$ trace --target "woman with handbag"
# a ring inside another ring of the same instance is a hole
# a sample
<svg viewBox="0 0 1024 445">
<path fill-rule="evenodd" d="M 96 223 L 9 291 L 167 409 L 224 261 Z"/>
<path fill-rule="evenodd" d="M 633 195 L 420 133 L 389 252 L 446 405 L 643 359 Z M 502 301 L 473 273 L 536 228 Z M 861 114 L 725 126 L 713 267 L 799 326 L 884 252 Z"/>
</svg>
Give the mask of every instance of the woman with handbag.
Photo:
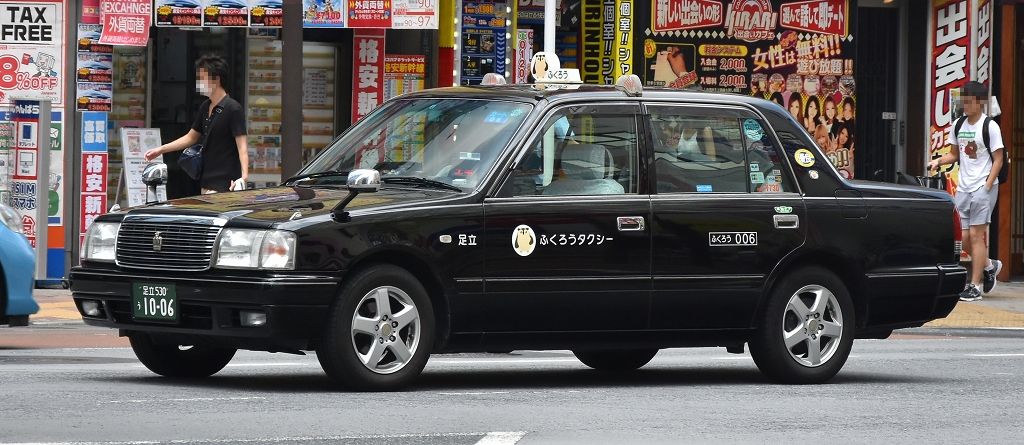
<svg viewBox="0 0 1024 445">
<path fill-rule="evenodd" d="M 183 170 L 191 177 L 200 182 L 203 194 L 244 189 L 248 174 L 248 152 L 244 110 L 238 102 L 229 97 L 223 86 L 223 80 L 227 75 L 227 64 L 221 57 L 203 56 L 196 62 L 197 78 L 197 91 L 209 98 L 200 105 L 198 114 L 190 131 L 178 139 L 146 152 L 145 157 L 147 162 L 165 153 L 184 150 L 178 161 Z"/>
</svg>

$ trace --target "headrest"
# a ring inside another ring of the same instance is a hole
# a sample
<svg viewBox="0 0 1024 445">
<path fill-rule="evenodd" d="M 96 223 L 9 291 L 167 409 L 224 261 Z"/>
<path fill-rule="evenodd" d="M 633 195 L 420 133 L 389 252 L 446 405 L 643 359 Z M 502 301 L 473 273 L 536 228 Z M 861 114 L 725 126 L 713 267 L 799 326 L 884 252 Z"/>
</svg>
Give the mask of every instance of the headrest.
<svg viewBox="0 0 1024 445">
<path fill-rule="evenodd" d="M 577 179 L 601 179 L 605 177 L 606 157 L 606 150 L 604 146 L 593 144 L 569 144 L 564 147 L 562 158 L 562 168 L 567 176 Z"/>
</svg>

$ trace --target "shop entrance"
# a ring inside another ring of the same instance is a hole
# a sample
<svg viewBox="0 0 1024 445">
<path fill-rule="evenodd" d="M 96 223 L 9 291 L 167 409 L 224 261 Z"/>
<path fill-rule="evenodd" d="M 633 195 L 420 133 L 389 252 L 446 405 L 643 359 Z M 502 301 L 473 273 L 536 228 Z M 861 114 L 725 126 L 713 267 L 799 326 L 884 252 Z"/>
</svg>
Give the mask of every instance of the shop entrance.
<svg viewBox="0 0 1024 445">
<path fill-rule="evenodd" d="M 855 170 L 859 179 L 893 182 L 895 178 L 899 143 L 898 82 L 899 67 L 898 56 L 901 29 L 899 9 L 887 7 L 860 7 L 857 12 L 857 69 L 855 74 L 858 101 L 856 107 Z"/>
</svg>

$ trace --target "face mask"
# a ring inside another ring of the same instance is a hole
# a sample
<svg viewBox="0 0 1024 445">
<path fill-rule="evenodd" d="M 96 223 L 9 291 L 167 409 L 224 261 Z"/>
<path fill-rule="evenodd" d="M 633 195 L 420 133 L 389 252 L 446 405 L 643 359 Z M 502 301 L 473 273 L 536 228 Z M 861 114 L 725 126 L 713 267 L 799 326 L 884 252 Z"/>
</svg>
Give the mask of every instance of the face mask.
<svg viewBox="0 0 1024 445">
<path fill-rule="evenodd" d="M 205 96 L 209 96 L 212 92 L 212 89 L 207 82 L 199 81 L 196 86 L 198 93 Z"/>
</svg>

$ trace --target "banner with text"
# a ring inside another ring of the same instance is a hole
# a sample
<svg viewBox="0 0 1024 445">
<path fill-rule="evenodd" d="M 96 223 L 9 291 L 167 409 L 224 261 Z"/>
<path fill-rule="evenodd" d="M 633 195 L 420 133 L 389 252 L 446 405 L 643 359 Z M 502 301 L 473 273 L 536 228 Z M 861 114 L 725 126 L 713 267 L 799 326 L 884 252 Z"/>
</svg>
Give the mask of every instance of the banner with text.
<svg viewBox="0 0 1024 445">
<path fill-rule="evenodd" d="M 152 5 L 151 0 L 104 0 L 101 5 L 102 23 L 103 28 L 100 43 L 112 45 L 139 46 L 146 46 L 148 42 L 150 25 L 152 20 Z"/>
<path fill-rule="evenodd" d="M 385 34 L 385 29 L 362 29 L 356 30 L 353 40 L 353 78 L 352 101 L 352 121 L 356 122 L 369 113 L 383 102 Z"/>
<path fill-rule="evenodd" d="M 854 74 L 854 9 L 848 0 L 818 0 L 796 1 L 768 0 L 655 0 L 642 44 L 638 42 L 637 52 L 642 53 L 643 66 L 637 72 L 646 85 L 679 88 L 695 85 L 707 91 L 747 94 L 771 100 L 786 108 L 812 135 L 844 176 L 850 178 L 854 176 L 856 89 Z"/>
<path fill-rule="evenodd" d="M 49 100 L 56 108 L 64 104 L 64 35 L 63 31 L 65 6 L 60 0 L 21 0 L 17 2 L 0 2 L 0 77 L 0 106 L 10 105 L 13 98 L 28 98 Z"/>
<path fill-rule="evenodd" d="M 971 40 L 972 13 L 971 0 L 934 0 L 932 10 L 931 31 L 932 43 L 931 53 L 930 88 L 930 159 L 937 158 L 949 152 L 952 148 L 947 142 L 949 134 L 952 130 L 952 124 L 958 112 L 956 105 L 960 88 L 970 80 L 970 69 L 972 44 Z M 944 167 L 950 173 L 955 183 L 957 165 Z"/>
</svg>

